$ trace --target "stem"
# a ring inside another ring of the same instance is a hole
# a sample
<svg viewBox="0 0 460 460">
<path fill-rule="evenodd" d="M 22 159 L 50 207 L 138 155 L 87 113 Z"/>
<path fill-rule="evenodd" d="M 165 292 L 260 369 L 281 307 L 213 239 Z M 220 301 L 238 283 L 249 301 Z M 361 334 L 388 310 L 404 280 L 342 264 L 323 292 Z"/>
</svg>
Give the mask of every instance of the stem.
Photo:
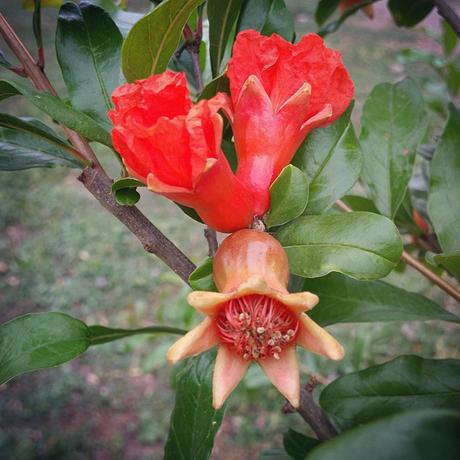
<svg viewBox="0 0 460 460">
<path fill-rule="evenodd" d="M 119 205 L 114 198 L 111 189 L 112 181 L 100 164 L 94 152 L 87 141 L 77 133 L 64 126 L 63 127 L 70 141 L 82 155 L 85 159 L 90 161 L 91 166 L 84 169 L 79 179 L 93 196 L 111 213 L 131 231 L 143 245 L 147 252 L 155 254 L 187 283 L 189 275 L 195 268 L 194 264 L 136 208 Z M 38 90 L 58 95 L 46 75 L 36 62 L 9 24 L 4 16 L 0 13 L 0 34 L 22 65 L 27 75 Z"/>
<path fill-rule="evenodd" d="M 98 169 L 86 167 L 78 178 L 83 184 L 98 201 L 105 208 L 128 228 L 137 238 L 142 244 L 146 251 L 156 255 L 187 283 L 190 273 L 197 267 L 166 237 L 134 206 L 122 206 L 117 203 L 111 191 L 112 181 L 104 172 Z"/>
<path fill-rule="evenodd" d="M 301 389 L 300 396 L 300 403 L 297 409 L 293 407 L 290 403 L 286 403 L 281 412 L 286 413 L 286 414 L 296 412 L 307 422 L 315 433 L 318 439 L 322 441 L 328 440 L 337 436 L 337 432 L 322 410 L 315 401 L 313 395 L 313 391 L 318 382 L 313 376 L 306 385 Z"/>
<path fill-rule="evenodd" d="M 448 3 L 446 0 L 432 0 L 438 10 L 438 14 L 442 16 L 451 26 L 454 31 L 459 38 L 460 36 L 460 18 L 457 14 Z"/>
<path fill-rule="evenodd" d="M 434 273 L 416 259 L 409 254 L 405 251 L 403 251 L 401 258 L 402 261 L 411 266 L 443 290 L 449 295 L 459 302 L 460 302 L 460 291 L 439 276 Z M 341 200 L 337 200 L 336 203 L 337 207 L 346 212 L 352 212 L 353 210 Z"/>
<path fill-rule="evenodd" d="M 201 36 L 198 34 L 194 34 L 195 39 L 190 43 L 186 43 L 185 49 L 189 52 L 192 62 L 192 67 L 195 79 L 196 87 L 199 94 L 203 91 L 204 87 L 199 61 L 199 49 L 201 40 Z M 216 231 L 210 227 L 208 225 L 204 231 L 204 234 L 208 244 L 208 254 L 211 258 L 216 252 L 218 247 L 217 236 Z M 193 34 L 193 33 L 190 29 L 187 34 Z"/>
</svg>

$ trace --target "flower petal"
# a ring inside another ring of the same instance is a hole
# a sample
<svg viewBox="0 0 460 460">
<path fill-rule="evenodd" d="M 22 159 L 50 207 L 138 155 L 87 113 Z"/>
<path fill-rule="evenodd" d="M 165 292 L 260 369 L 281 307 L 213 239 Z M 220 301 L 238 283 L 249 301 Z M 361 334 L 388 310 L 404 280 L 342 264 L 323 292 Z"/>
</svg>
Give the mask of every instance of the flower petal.
<svg viewBox="0 0 460 460">
<path fill-rule="evenodd" d="M 270 358 L 257 361 L 273 384 L 280 392 L 290 402 L 293 407 L 298 407 L 300 399 L 300 391 L 299 368 L 296 353 L 295 346 L 285 348 L 280 354 L 280 359 Z"/>
<path fill-rule="evenodd" d="M 245 360 L 240 356 L 233 352 L 229 347 L 223 345 L 218 348 L 218 352 L 214 369 L 213 378 L 213 407 L 217 409 L 221 408 L 228 397 L 244 376 L 249 366 L 250 362 Z"/>
<path fill-rule="evenodd" d="M 199 354 L 215 346 L 220 341 L 217 330 L 211 318 L 207 318 L 171 346 L 167 353 L 167 359 L 173 364 L 186 357 Z"/>
<path fill-rule="evenodd" d="M 341 360 L 344 356 L 345 352 L 341 344 L 330 334 L 306 315 L 302 314 L 299 319 L 300 321 L 298 335 L 296 339 L 297 344 L 310 351 L 327 357 L 333 360 Z"/>
</svg>

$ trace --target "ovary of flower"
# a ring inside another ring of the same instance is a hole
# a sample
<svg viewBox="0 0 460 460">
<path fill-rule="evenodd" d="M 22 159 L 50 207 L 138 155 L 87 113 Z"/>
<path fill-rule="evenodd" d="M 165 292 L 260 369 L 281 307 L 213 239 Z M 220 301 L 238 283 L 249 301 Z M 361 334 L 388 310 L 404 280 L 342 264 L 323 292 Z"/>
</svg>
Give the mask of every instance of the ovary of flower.
<svg viewBox="0 0 460 460">
<path fill-rule="evenodd" d="M 326 331 L 309 318 L 306 313 L 318 303 L 318 297 L 310 292 L 288 293 L 287 286 L 289 273 L 286 253 L 277 241 L 266 233 L 250 230 L 241 230 L 228 237 L 220 246 L 214 259 L 213 272 L 216 284 L 220 292 L 195 291 L 189 294 L 187 302 L 207 317 L 201 323 L 173 345 L 168 352 L 168 360 L 173 363 L 188 356 L 196 355 L 217 345 L 218 350 L 213 377 L 213 404 L 215 408 L 220 408 L 244 375 L 252 362 L 257 362 L 272 382 L 294 407 L 298 407 L 300 394 L 299 369 L 296 354 L 297 345 L 335 360 L 342 359 L 344 352 L 342 346 Z"/>
<path fill-rule="evenodd" d="M 344 12 L 354 6 L 358 4 L 362 3 L 363 0 L 341 0 L 339 4 L 339 7 L 342 12 Z M 374 15 L 374 5 L 370 4 L 363 7 L 362 10 L 369 18 L 369 19 L 373 19 Z"/>
</svg>

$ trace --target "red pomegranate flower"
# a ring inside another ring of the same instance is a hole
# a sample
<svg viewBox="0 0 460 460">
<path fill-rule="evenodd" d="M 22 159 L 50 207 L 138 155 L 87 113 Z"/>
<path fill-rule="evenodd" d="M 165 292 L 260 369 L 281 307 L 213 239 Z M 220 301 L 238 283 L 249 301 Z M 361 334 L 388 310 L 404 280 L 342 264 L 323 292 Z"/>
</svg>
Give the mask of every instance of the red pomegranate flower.
<svg viewBox="0 0 460 460">
<path fill-rule="evenodd" d="M 193 106 L 189 94 L 184 73 L 167 72 L 118 87 L 112 96 L 115 107 L 109 114 L 114 126 L 112 132 L 113 142 L 130 174 L 148 185 L 149 189 L 178 203 L 195 209 L 205 223 L 218 231 L 229 232 L 250 226 L 253 218 L 253 200 L 251 192 L 233 173 L 221 148 L 223 120 L 217 112 L 226 101 L 221 93 L 210 100 L 204 100 Z"/>
<path fill-rule="evenodd" d="M 314 34 L 305 35 L 295 46 L 274 33 L 271 37 L 264 36 L 253 30 L 240 32 L 235 42 L 227 73 L 230 81 L 231 97 L 233 105 L 233 129 L 238 160 L 237 177 L 251 188 L 255 195 L 255 210 L 257 215 L 262 215 L 269 209 L 269 187 L 285 165 L 290 162 L 301 143 L 313 128 L 325 126 L 339 117 L 350 104 L 354 91 L 353 83 L 342 62 L 340 53 L 327 48 L 322 38 Z"/>
<path fill-rule="evenodd" d="M 266 233 L 246 229 L 236 232 L 224 240 L 214 257 L 213 274 L 219 292 L 196 291 L 189 294 L 188 302 L 207 317 L 202 322 L 174 344 L 168 351 L 168 360 L 173 363 L 188 356 L 195 355 L 217 345 L 218 349 L 213 378 L 213 407 L 220 408 L 244 375 L 250 364 L 255 361 L 260 365 L 272 382 L 294 407 L 298 407 L 300 389 L 298 364 L 295 349 L 297 345 L 335 360 L 342 359 L 344 352 L 342 346 L 327 332 L 304 314 L 318 303 L 318 296 L 308 292 L 288 294 L 287 287 L 289 272 L 286 253 L 277 240 Z"/>
</svg>

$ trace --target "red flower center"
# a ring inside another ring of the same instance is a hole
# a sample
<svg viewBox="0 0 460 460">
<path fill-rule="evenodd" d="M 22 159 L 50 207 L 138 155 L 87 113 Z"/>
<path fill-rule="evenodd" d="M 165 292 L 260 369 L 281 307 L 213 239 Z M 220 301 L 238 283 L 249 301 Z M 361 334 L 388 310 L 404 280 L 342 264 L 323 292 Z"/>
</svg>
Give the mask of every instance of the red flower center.
<svg viewBox="0 0 460 460">
<path fill-rule="evenodd" d="M 220 336 L 223 342 L 232 345 L 236 352 L 246 360 L 254 360 L 272 357 L 279 360 L 282 349 L 296 338 L 299 326 L 298 318 L 280 302 L 275 299 L 262 295 L 250 295 L 234 299 L 223 305 L 217 317 L 217 325 Z"/>
</svg>

